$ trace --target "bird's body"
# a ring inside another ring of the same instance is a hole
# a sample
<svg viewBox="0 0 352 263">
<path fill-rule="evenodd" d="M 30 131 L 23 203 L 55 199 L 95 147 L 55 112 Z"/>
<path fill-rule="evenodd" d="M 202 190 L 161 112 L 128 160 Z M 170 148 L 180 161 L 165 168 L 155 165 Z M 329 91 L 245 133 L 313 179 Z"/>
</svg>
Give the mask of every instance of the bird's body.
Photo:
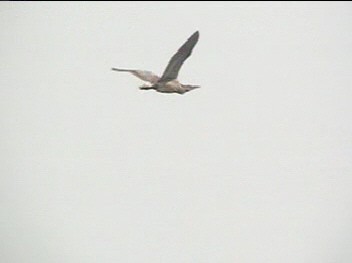
<svg viewBox="0 0 352 263">
<path fill-rule="evenodd" d="M 196 85 L 181 84 L 177 79 L 178 73 L 184 62 L 192 53 L 194 47 L 198 41 L 199 37 L 199 33 L 197 30 L 179 49 L 175 55 L 171 58 L 161 78 L 150 71 L 137 70 L 125 69 L 112 68 L 112 70 L 123 72 L 129 72 L 135 76 L 151 84 L 150 86 L 144 85 L 139 89 L 143 90 L 154 90 L 158 92 L 165 93 L 174 93 L 183 94 L 189 91 L 201 87 Z"/>
<path fill-rule="evenodd" d="M 165 93 L 181 93 L 183 92 L 183 88 L 181 83 L 179 81 L 175 80 L 170 80 L 172 81 L 163 82 L 159 82 L 155 84 L 155 87 L 157 91 Z"/>
</svg>

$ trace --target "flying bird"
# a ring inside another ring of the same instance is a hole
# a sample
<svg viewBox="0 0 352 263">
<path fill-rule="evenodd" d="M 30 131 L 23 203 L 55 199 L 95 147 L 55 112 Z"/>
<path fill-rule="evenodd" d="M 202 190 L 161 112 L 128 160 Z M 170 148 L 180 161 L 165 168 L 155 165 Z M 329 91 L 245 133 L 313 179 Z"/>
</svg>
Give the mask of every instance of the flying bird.
<svg viewBox="0 0 352 263">
<path fill-rule="evenodd" d="M 154 90 L 158 92 L 165 93 L 174 93 L 183 94 L 197 88 L 201 87 L 197 85 L 183 84 L 177 80 L 178 74 L 182 66 L 185 61 L 192 53 L 193 49 L 197 43 L 199 38 L 199 32 L 196 30 L 178 50 L 172 57 L 169 62 L 161 77 L 158 76 L 152 72 L 148 71 L 132 69 L 128 69 L 112 68 L 112 70 L 123 72 L 128 72 L 132 74 L 142 80 L 150 83 L 152 85 L 147 85 L 145 84 L 139 88 L 142 90 Z"/>
</svg>

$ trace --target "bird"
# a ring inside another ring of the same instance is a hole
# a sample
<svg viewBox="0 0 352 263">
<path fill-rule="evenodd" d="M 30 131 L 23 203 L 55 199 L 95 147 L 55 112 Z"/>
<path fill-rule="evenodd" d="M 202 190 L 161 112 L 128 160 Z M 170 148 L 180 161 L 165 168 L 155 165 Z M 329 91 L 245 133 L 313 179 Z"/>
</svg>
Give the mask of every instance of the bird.
<svg viewBox="0 0 352 263">
<path fill-rule="evenodd" d="M 161 77 L 158 76 L 152 72 L 144 70 L 130 69 L 112 68 L 112 70 L 120 72 L 128 72 L 140 79 L 151 84 L 151 85 L 145 84 L 138 88 L 141 90 L 154 90 L 161 93 L 170 93 L 185 94 L 185 93 L 195 89 L 200 88 L 200 86 L 198 85 L 182 84 L 177 80 L 179 72 L 186 59 L 191 56 L 193 50 L 199 39 L 199 32 L 198 30 L 192 34 L 186 41 L 171 58 Z"/>
</svg>

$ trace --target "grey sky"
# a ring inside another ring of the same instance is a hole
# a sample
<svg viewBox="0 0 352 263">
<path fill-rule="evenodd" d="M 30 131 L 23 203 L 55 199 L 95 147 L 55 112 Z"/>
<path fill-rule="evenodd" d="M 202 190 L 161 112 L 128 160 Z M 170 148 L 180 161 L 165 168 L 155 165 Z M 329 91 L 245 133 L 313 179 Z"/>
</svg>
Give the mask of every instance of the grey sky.
<svg viewBox="0 0 352 263">
<path fill-rule="evenodd" d="M 206 262 L 277 263 L 316 262 L 347 263 L 352 261 L 352 159 L 352 88 L 352 5 L 348 2 L 279 2 L 231 2 L 167 2 L 112 2 L 98 3 L 0 2 L 0 147 L 1 151 L 0 180 L 0 261 L 6 263 L 27 262 Z M 178 75 L 182 83 L 200 84 L 202 88 L 183 95 L 138 90 L 142 82 L 131 75 L 110 71 L 111 67 L 139 68 L 161 74 L 170 58 L 184 41 L 196 30 L 200 30 L 200 40 Z"/>
</svg>

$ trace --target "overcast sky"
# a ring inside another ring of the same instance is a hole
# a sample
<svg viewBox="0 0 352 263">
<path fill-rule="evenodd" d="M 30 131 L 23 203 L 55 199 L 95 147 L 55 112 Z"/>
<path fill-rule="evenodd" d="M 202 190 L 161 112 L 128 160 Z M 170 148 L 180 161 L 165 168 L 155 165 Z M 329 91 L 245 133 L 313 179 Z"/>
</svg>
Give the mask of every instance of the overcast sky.
<svg viewBox="0 0 352 263">
<path fill-rule="evenodd" d="M 155 262 L 294 263 L 301 262 L 352 263 L 352 4 L 348 2 L 264 2 L 84 2 L 0 2 L 0 225 L 0 261 L 4 263 L 73 262 Z M 138 68 L 161 74 L 170 58 L 191 34 L 200 30 L 200 39 L 191 56 L 185 63 L 179 75 L 180 82 L 198 84 L 202 87 L 183 95 L 138 90 L 142 81 L 129 74 L 110 71 L 111 67 Z"/>
</svg>

